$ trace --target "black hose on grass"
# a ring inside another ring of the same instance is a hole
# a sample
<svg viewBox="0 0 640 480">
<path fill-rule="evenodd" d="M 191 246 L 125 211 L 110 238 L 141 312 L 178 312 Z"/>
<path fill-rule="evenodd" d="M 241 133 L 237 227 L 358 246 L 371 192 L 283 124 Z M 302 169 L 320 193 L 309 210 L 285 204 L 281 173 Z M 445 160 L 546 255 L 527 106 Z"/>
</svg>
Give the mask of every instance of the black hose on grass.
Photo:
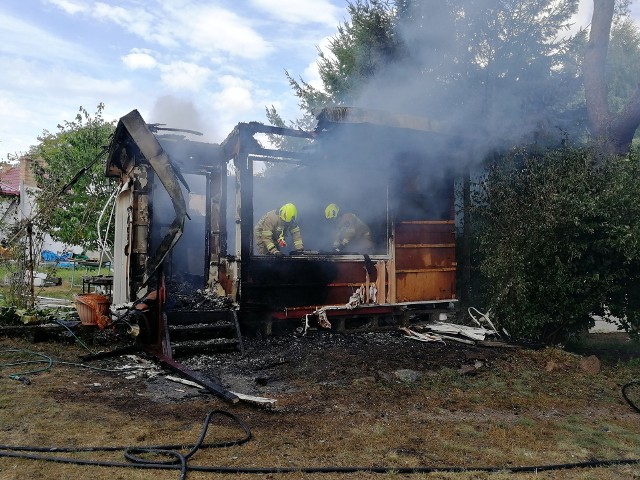
<svg viewBox="0 0 640 480">
<path fill-rule="evenodd" d="M 0 445 L 0 457 L 28 459 L 70 464 L 109 467 L 168 470 L 180 470 L 180 480 L 184 480 L 188 471 L 235 474 L 328 473 L 352 473 L 363 472 L 387 474 L 408 474 L 477 472 L 494 473 L 508 472 L 513 473 L 536 472 L 584 468 L 592 468 L 625 465 L 640 464 L 640 459 L 595 460 L 571 463 L 513 467 L 368 467 L 361 466 L 341 467 L 254 467 L 192 466 L 187 462 L 199 449 L 228 447 L 242 444 L 248 441 L 252 435 L 248 426 L 233 414 L 220 410 L 214 410 L 208 414 L 204 421 L 200 436 L 193 446 L 177 445 L 164 445 L 140 447 L 36 447 Z M 237 440 L 226 441 L 210 444 L 203 443 L 213 415 L 220 415 L 232 419 L 244 432 L 245 436 Z M 129 462 L 103 461 L 40 455 L 25 452 L 61 452 L 122 451 Z M 146 458 L 153 455 L 167 459 L 154 461 Z M 185 455 L 178 450 L 189 449 Z"/>
<path fill-rule="evenodd" d="M 62 457 L 53 457 L 0 451 L 0 457 L 39 460 L 61 463 L 79 465 L 124 468 L 166 470 L 180 470 L 180 480 L 184 480 L 188 471 L 211 473 L 232 474 L 273 474 L 296 473 L 310 474 L 315 473 L 354 473 L 407 474 L 448 473 L 465 473 L 472 472 L 495 473 L 520 473 L 552 471 L 582 468 L 593 468 L 640 464 L 640 459 L 597 460 L 582 462 L 533 466 L 511 467 L 368 467 L 362 466 L 340 467 L 254 467 L 192 466 L 188 465 L 185 458 L 179 452 L 150 449 L 148 453 L 171 454 L 178 460 L 172 464 L 167 462 L 126 463 L 122 462 L 73 459 Z"/>
<path fill-rule="evenodd" d="M 252 435 L 249 427 L 236 416 L 231 413 L 220 410 L 212 410 L 205 418 L 200 435 L 196 443 L 190 446 L 182 444 L 161 445 L 138 447 L 125 446 L 103 447 L 40 447 L 0 445 L 0 457 L 16 458 L 38 460 L 79 465 L 149 469 L 168 469 L 180 471 L 180 480 L 184 480 L 188 470 L 194 470 L 194 467 L 189 467 L 186 461 L 200 449 L 229 447 L 242 444 L 250 440 Z M 232 420 L 245 433 L 242 438 L 214 443 L 204 443 L 204 439 L 208 431 L 212 418 L 217 415 L 226 417 Z M 124 456 L 130 463 L 111 461 L 85 460 L 81 459 L 39 455 L 17 452 L 63 452 L 67 453 L 124 451 Z M 152 460 L 144 457 L 167 457 L 166 460 Z M 184 449 L 188 449 L 187 454 L 180 453 Z"/>
<path fill-rule="evenodd" d="M 640 380 L 636 380 L 630 382 L 626 384 L 622 387 L 622 393 L 623 397 L 625 400 L 631 407 L 633 409 L 638 413 L 640 413 L 640 408 L 636 405 L 634 403 L 628 396 L 627 394 L 627 390 L 634 385 L 640 385 Z"/>
<path fill-rule="evenodd" d="M 98 367 L 75 362 L 69 362 L 55 359 L 45 354 L 23 349 L 14 349 L 10 348 L 0 350 L 0 355 L 26 354 L 36 357 L 34 360 L 18 360 L 7 362 L 0 361 L 0 370 L 9 367 L 15 367 L 36 364 L 42 365 L 37 368 L 33 368 L 19 372 L 15 372 L 8 375 L 9 378 L 21 381 L 26 384 L 31 383 L 27 376 L 30 375 L 50 370 L 54 364 L 63 365 L 110 373 L 120 373 L 139 369 L 136 367 L 118 368 L 114 369 Z"/>
</svg>

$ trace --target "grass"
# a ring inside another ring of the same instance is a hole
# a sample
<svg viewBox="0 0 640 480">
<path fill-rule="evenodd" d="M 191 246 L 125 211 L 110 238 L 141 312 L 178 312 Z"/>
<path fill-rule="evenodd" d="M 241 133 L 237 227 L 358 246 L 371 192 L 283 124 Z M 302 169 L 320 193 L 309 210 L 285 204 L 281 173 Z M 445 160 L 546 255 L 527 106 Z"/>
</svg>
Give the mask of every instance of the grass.
<svg viewBox="0 0 640 480">
<path fill-rule="evenodd" d="M 97 268 L 79 267 L 75 269 L 67 268 L 60 268 L 53 266 L 42 266 L 38 272 L 47 274 L 47 278 L 61 278 L 61 285 L 34 287 L 34 297 L 41 297 L 67 300 L 73 304 L 75 295 L 82 293 L 83 289 L 82 277 L 90 275 L 109 275 L 110 273 L 104 269 L 98 270 Z M 15 305 L 28 305 L 28 301 L 24 300 L 30 297 L 30 288 L 28 284 L 7 283 L 6 279 L 10 277 L 15 270 L 14 265 L 5 263 L 0 266 L 0 278 L 6 281 L 0 284 L 0 307 L 11 307 Z M 4 318 L 0 318 L 0 323 L 14 323 L 13 314 L 9 314 Z"/>
<path fill-rule="evenodd" d="M 0 434 L 5 444 L 40 445 L 144 445 L 183 442 L 189 444 L 198 437 L 203 416 L 212 409 L 224 409 L 239 416 L 252 429 L 253 440 L 241 446 L 197 452 L 192 464 L 252 467 L 291 466 L 383 466 L 391 468 L 426 466 L 494 466 L 505 469 L 511 466 L 577 462 L 595 459 L 640 458 L 640 416 L 621 400 L 620 385 L 640 376 L 637 358 L 605 359 L 599 374 L 588 374 L 580 370 L 580 356 L 554 348 L 538 351 L 521 350 L 504 359 L 495 360 L 492 368 L 473 376 L 465 376 L 450 368 L 429 373 L 410 386 L 393 382 L 382 387 L 377 381 L 346 385 L 319 385 L 303 372 L 296 382 L 297 389 L 280 394 L 276 411 L 265 411 L 241 404 L 229 406 L 210 394 L 170 401 L 150 395 L 146 380 L 59 365 L 32 378 L 31 386 L 7 378 L 10 368 L 0 370 Z M 518 474 L 473 472 L 406 475 L 391 471 L 385 474 L 292 473 L 264 475 L 272 479 L 453 479 L 457 480 L 548 479 L 640 479 L 640 464 L 593 469 L 589 468 Z M 84 467 L 5 458 L 0 458 L 0 479 L 91 478 L 97 480 L 134 479 L 177 479 L 176 471 L 148 471 Z M 0 348 L 15 347 L 34 349 L 71 362 L 84 352 L 76 346 L 51 343 L 32 345 L 20 339 L 0 339 Z M 209 431 L 207 441 L 235 438 L 240 434 L 230 425 L 222 423 Z M 188 472 L 188 480 L 219 478 L 249 479 L 257 476 Z M 81 454 L 85 458 L 106 458 L 121 462 L 121 454 Z M 561 367 L 548 372 L 549 361 Z M 640 387 L 632 393 L 640 404 Z"/>
</svg>

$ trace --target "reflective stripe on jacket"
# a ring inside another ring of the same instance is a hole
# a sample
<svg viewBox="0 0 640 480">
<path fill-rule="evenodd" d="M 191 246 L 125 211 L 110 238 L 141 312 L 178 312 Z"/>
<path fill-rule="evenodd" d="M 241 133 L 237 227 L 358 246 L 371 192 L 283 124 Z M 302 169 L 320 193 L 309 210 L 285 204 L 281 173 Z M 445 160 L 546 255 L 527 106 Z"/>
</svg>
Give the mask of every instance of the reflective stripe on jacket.
<svg viewBox="0 0 640 480">
<path fill-rule="evenodd" d="M 257 251 L 260 254 L 274 253 L 279 250 L 277 243 L 279 237 L 283 238 L 290 234 L 294 244 L 294 249 L 299 250 L 304 249 L 300 229 L 295 221 L 287 223 L 280 218 L 276 210 L 273 210 L 266 213 L 257 223 L 254 228 L 254 234 Z"/>
</svg>

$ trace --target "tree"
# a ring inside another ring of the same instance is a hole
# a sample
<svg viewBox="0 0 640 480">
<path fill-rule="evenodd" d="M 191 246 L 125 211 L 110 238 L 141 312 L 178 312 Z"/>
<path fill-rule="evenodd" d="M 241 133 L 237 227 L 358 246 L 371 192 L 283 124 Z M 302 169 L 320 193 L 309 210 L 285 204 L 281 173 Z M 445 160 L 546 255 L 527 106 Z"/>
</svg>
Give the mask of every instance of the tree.
<svg viewBox="0 0 640 480">
<path fill-rule="evenodd" d="M 266 117 L 270 124 L 277 127 L 299 129 L 307 131 L 312 130 L 315 126 L 315 118 L 312 112 L 321 105 L 329 103 L 328 97 L 325 93 L 320 91 L 302 80 L 296 81 L 285 71 L 290 84 L 295 91 L 296 95 L 299 99 L 299 106 L 304 115 L 301 118 L 286 122 L 277 111 L 274 106 L 266 107 Z M 303 147 L 309 143 L 306 139 L 295 137 L 290 137 L 275 135 L 267 135 L 271 142 L 277 149 L 292 151 L 300 151 Z"/>
<path fill-rule="evenodd" d="M 319 73 L 328 96 L 337 104 L 347 104 L 355 98 L 366 83 L 382 69 L 395 61 L 401 56 L 403 47 L 397 36 L 395 29 L 395 10 L 391 1 L 379 0 L 358 0 L 354 3 L 349 3 L 347 10 L 351 20 L 338 26 L 337 33 L 329 43 L 328 54 L 320 50 L 318 62 Z"/>
<path fill-rule="evenodd" d="M 319 49 L 318 68 L 323 87 L 319 89 L 302 79 L 296 80 L 285 70 L 285 74 L 299 102 L 302 117 L 286 122 L 273 106 L 266 108 L 266 117 L 271 125 L 306 130 L 314 129 L 316 121 L 315 115 L 321 108 L 331 105 L 348 104 L 377 72 L 400 55 L 401 45 L 396 38 L 394 31 L 394 13 L 393 2 L 389 0 L 357 0 L 353 3 L 348 1 L 347 11 L 351 19 L 338 26 L 336 35 L 330 40 L 327 52 Z M 299 151 L 310 142 L 299 138 L 269 135 L 269 140 L 276 148 L 293 151 Z M 268 172 L 274 168 L 272 164 L 267 166 Z"/>
<path fill-rule="evenodd" d="M 580 83 L 576 73 L 574 49 L 579 45 L 566 33 L 578 5 L 578 0 L 503 0 L 499 1 L 471 0 L 422 1 L 401 0 L 397 24 L 408 53 L 400 65 L 393 64 L 392 68 L 402 67 L 405 76 L 413 79 L 414 88 L 408 88 L 406 81 L 400 85 L 407 92 L 403 107 L 417 109 L 459 131 L 476 131 L 489 148 L 502 148 L 523 142 L 535 141 L 558 142 L 560 130 L 567 130 L 567 123 L 559 124 L 559 113 L 566 114 L 570 106 L 569 100 L 579 91 Z"/>
<path fill-rule="evenodd" d="M 301 101 L 299 105 L 305 116 L 300 120 L 290 122 L 290 126 L 296 128 L 313 127 L 314 120 L 313 113 L 318 109 L 329 105 L 347 104 L 354 99 L 366 83 L 387 64 L 401 56 L 402 45 L 396 36 L 394 28 L 395 10 L 392 0 L 357 0 L 353 2 L 348 2 L 347 11 L 350 19 L 337 26 L 337 33 L 330 41 L 326 52 L 318 48 L 318 67 L 323 89 L 318 89 L 302 79 L 296 80 L 287 71 L 285 73 L 296 97 Z M 273 125 L 284 126 L 284 123 L 272 106 L 267 112 L 268 119 Z"/>
<path fill-rule="evenodd" d="M 610 39 L 616 4 L 616 0 L 595 0 L 589 39 L 584 58 L 584 86 L 590 129 L 597 152 L 597 164 L 602 166 L 606 157 L 612 154 L 623 154 L 628 152 L 634 135 L 640 123 L 640 86 L 636 86 L 634 90 L 628 97 L 625 103 L 614 110 L 610 104 L 609 87 L 607 81 L 607 56 L 610 44 Z M 639 43 L 626 46 L 633 49 L 635 54 L 640 48 Z M 630 29 L 628 23 L 625 28 Z"/>
<path fill-rule="evenodd" d="M 583 103 L 579 99 L 580 88 L 579 63 L 584 32 L 571 39 L 566 33 L 577 7 L 577 1 L 519 0 L 513 1 L 454 0 L 437 1 L 400 0 L 398 4 L 397 28 L 406 46 L 404 59 L 390 66 L 402 71 L 395 78 L 409 78 L 398 83 L 406 92 L 403 105 L 391 106 L 422 115 L 428 115 L 474 143 L 477 157 L 468 159 L 467 165 L 460 165 L 463 220 L 460 265 L 461 273 L 459 289 L 464 308 L 474 295 L 471 287 L 479 284 L 477 274 L 472 277 L 471 250 L 473 243 L 470 218 L 470 169 L 477 169 L 483 160 L 522 142 L 535 144 L 542 148 L 557 145 L 568 138 L 579 139 L 584 132 Z"/>
<path fill-rule="evenodd" d="M 65 121 L 57 126 L 58 131 L 54 134 L 46 130 L 38 137 L 39 143 L 30 149 L 29 156 L 33 159 L 34 171 L 40 191 L 36 195 L 37 212 L 33 223 L 42 231 L 49 233 L 52 238 L 70 245 L 77 245 L 94 249 L 98 249 L 96 222 L 113 189 L 110 181 L 105 177 L 104 162 L 107 147 L 114 129 L 114 124 L 103 119 L 104 104 L 100 103 L 94 115 L 89 114 L 82 106 L 73 121 Z"/>
<path fill-rule="evenodd" d="M 582 112 L 575 100 L 581 86 L 576 59 L 581 43 L 565 34 L 577 9 L 578 0 L 505 0 L 489 2 L 485 0 L 394 0 L 359 0 L 348 7 L 350 20 L 341 25 L 329 45 L 328 52 L 319 52 L 318 66 L 324 90 L 318 90 L 302 80 L 297 81 L 287 75 L 303 111 L 309 113 L 328 104 L 356 105 L 366 108 L 382 108 L 420 115 L 449 124 L 452 129 L 484 129 L 483 142 L 490 136 L 494 143 L 507 141 L 512 144 L 530 138 L 558 140 L 560 130 L 566 139 L 566 131 L 584 124 L 576 119 Z M 274 110 L 267 113 L 270 121 L 277 121 Z"/>
</svg>

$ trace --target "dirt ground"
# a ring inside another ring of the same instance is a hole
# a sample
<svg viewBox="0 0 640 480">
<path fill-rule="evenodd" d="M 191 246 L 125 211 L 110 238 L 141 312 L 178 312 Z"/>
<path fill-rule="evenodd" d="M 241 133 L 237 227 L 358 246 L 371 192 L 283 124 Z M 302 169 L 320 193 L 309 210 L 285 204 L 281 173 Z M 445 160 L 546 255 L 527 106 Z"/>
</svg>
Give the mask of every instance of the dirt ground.
<svg viewBox="0 0 640 480">
<path fill-rule="evenodd" d="M 591 347 L 577 354 L 557 349 L 489 348 L 454 343 L 424 343 L 407 338 L 402 332 L 343 334 L 320 332 L 262 339 L 244 339 L 245 355 L 235 352 L 179 358 L 180 362 L 232 391 L 276 400 L 269 409 L 242 402 L 232 405 L 204 390 L 167 379 L 178 374 L 164 370 L 144 354 L 118 356 L 89 363 L 93 368 L 139 368 L 115 373 L 54 363 L 53 370 L 30 376 L 30 385 L 9 379 L 6 367 L 0 380 L 0 427 L 5 444 L 39 445 L 151 444 L 194 441 L 206 413 L 217 408 L 234 413 L 253 430 L 252 441 L 221 454 L 197 453 L 201 463 L 245 467 L 367 466 L 397 468 L 444 465 L 471 469 L 480 465 L 500 468 L 640 457 L 640 418 L 621 397 L 620 386 L 640 375 L 640 353 L 622 337 L 618 347 Z M 153 478 L 157 480 L 178 478 L 175 471 L 132 471 L 103 468 L 96 470 L 0 457 L 0 479 L 37 478 Z M 266 473 L 266 478 L 412 478 L 499 479 L 512 478 L 513 473 L 483 473 L 397 474 L 391 470 L 385 473 Z M 640 464 L 519 474 L 518 478 L 640 479 Z M 72 362 L 86 352 L 76 344 L 60 342 L 32 343 L 31 338 L 0 338 L 0 349 L 22 349 L 44 353 Z M 188 479 L 229 478 L 228 474 L 189 472 Z M 239 433 L 231 428 L 221 434 L 235 439 Z M 640 402 L 640 387 L 630 392 Z M 111 348 L 107 345 L 92 345 L 92 349 Z"/>
<path fill-rule="evenodd" d="M 202 354 L 180 357 L 174 359 L 229 391 L 276 400 L 275 404 L 266 406 L 281 411 L 288 407 L 277 398 L 303 391 L 306 385 L 351 388 L 355 385 L 370 383 L 395 384 L 409 384 L 424 376 L 446 371 L 456 374 L 474 375 L 494 368 L 497 361 L 504 361 L 514 354 L 515 348 L 491 348 L 472 346 L 454 342 L 428 344 L 410 339 L 401 331 L 340 334 L 314 331 L 306 335 L 295 334 L 273 337 L 243 339 L 244 353 L 239 350 L 212 355 Z M 111 368 L 128 368 L 139 367 L 138 371 L 124 373 L 109 383 L 110 396 L 104 397 L 103 392 L 85 391 L 79 398 L 89 402 L 94 395 L 100 403 L 113 402 L 113 408 L 134 410 L 143 414 L 144 404 L 152 410 L 154 404 L 177 402 L 181 400 L 214 395 L 206 390 L 179 383 L 173 379 L 187 377 L 163 368 L 144 352 L 134 354 L 116 355 L 105 360 L 84 362 L 88 365 L 107 365 Z M 123 346 L 123 341 L 120 337 L 116 344 L 103 340 L 92 351 L 108 352 Z M 149 402 L 141 405 L 138 398 L 142 391 Z M 133 405 L 125 404 L 128 398 Z"/>
<path fill-rule="evenodd" d="M 217 379 L 227 389 L 253 395 L 269 397 L 292 391 L 297 383 L 302 381 L 320 385 L 347 386 L 360 382 L 373 381 L 392 381 L 398 371 L 409 370 L 421 375 L 446 369 L 490 369 L 496 360 L 506 358 L 512 352 L 508 349 L 475 347 L 452 342 L 446 343 L 434 343 L 426 347 L 424 343 L 410 339 L 400 331 L 396 332 L 343 334 L 314 332 L 306 336 L 298 335 L 244 340 L 245 352 L 243 358 L 236 353 L 214 356 L 199 355 L 184 359 L 186 365 Z"/>
</svg>

